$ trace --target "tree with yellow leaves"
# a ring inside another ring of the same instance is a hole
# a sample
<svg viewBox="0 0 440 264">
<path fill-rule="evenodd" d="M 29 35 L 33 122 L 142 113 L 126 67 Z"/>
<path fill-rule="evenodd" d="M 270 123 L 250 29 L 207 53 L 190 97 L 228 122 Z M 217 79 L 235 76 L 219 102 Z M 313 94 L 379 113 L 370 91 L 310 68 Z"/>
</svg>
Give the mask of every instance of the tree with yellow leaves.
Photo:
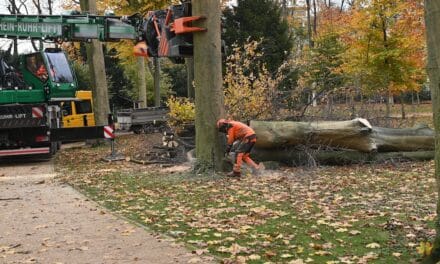
<svg viewBox="0 0 440 264">
<path fill-rule="evenodd" d="M 262 41 L 250 41 L 242 47 L 234 45 L 232 54 L 226 59 L 226 72 L 224 77 L 225 95 L 225 103 L 227 112 L 230 118 L 241 121 L 260 119 L 272 119 L 276 111 L 274 100 L 276 96 L 276 89 L 283 79 L 283 75 L 279 72 L 274 78 L 260 59 L 263 54 L 257 50 Z"/>
<path fill-rule="evenodd" d="M 412 0 L 408 1 L 396 0 L 374 0 L 372 1 L 357 1 L 353 8 L 348 13 L 349 17 L 347 25 L 342 30 L 344 40 L 350 47 L 345 54 L 343 70 L 362 85 L 362 89 L 365 93 L 374 94 L 379 93 L 390 98 L 394 95 L 413 90 L 418 90 L 426 76 L 423 68 L 425 55 L 424 28 L 424 22 L 420 19 L 423 9 L 422 0 Z M 390 107 L 387 100 L 387 109 L 386 116 L 390 116 Z"/>
</svg>

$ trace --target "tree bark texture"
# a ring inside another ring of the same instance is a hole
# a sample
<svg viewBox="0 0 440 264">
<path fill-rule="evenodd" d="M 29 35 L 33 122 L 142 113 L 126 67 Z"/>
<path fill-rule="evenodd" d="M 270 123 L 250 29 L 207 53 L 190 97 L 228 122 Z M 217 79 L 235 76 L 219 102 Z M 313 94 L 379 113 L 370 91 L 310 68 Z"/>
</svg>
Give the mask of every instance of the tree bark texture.
<svg viewBox="0 0 440 264">
<path fill-rule="evenodd" d="M 86 44 L 87 58 L 88 63 L 90 71 L 92 83 L 93 84 L 92 89 L 94 110 L 95 120 L 96 125 L 101 126 L 108 124 L 108 115 L 110 112 L 107 81 L 105 70 L 104 55 L 103 50 L 102 43 L 97 40 L 92 40 L 91 43 Z M 87 11 L 92 14 L 97 13 L 96 0 L 80 0 L 81 11 Z"/>
<path fill-rule="evenodd" d="M 257 148 L 264 149 L 273 149 L 297 146 L 301 145 L 330 147 L 342 149 L 349 149 L 364 152 L 377 152 L 432 150 L 434 149 L 434 131 L 426 126 L 417 126 L 413 128 L 397 129 L 378 127 L 374 127 L 365 119 L 358 118 L 350 121 L 328 121 L 306 122 L 278 121 L 251 121 L 251 126 L 255 131 L 258 139 L 256 145 Z"/>
<path fill-rule="evenodd" d="M 194 62 L 193 58 L 185 58 L 186 69 L 187 73 L 187 97 L 190 98 L 194 98 L 194 94 L 195 94 L 193 82 L 194 82 Z"/>
<path fill-rule="evenodd" d="M 138 56 L 137 59 L 139 73 L 138 78 L 139 78 L 138 87 L 139 96 L 138 97 L 139 105 L 142 109 L 143 108 L 147 107 L 147 93 L 146 74 L 146 70 L 145 61 L 144 57 L 143 57 Z"/>
<path fill-rule="evenodd" d="M 291 147 L 293 148 L 268 149 L 254 148 L 251 154 L 252 158 L 257 161 L 275 161 L 294 166 L 301 166 L 314 164 L 327 165 L 344 165 L 355 164 L 378 163 L 389 161 L 419 161 L 432 160 L 434 157 L 434 151 L 395 152 L 389 152 L 381 153 L 377 152 L 367 153 L 349 150 L 339 151 L 331 151 L 311 149 L 297 148 Z"/>
<path fill-rule="evenodd" d="M 313 47 L 312 34 L 311 14 L 311 5 L 310 1 L 312 0 L 306 0 L 307 16 L 307 29 L 308 35 L 307 33 L 308 43 L 312 47 Z"/>
<path fill-rule="evenodd" d="M 440 259 L 440 178 L 440 144 L 439 140 L 440 126 L 440 99 L 439 95 L 440 87 L 440 28 L 440 2 L 437 0 L 425 0 L 425 18 L 428 54 L 428 62 L 427 69 L 430 81 L 430 88 L 432 95 L 432 100 L 434 117 L 435 135 L 436 140 L 435 141 L 435 174 L 437 185 L 437 217 L 435 225 L 436 225 L 436 235 L 433 247 L 432 254 L 425 259 L 424 263 L 437 263 Z"/>
<path fill-rule="evenodd" d="M 214 168 L 220 171 L 223 167 L 223 153 L 222 138 L 216 127 L 216 121 L 220 118 L 224 117 L 224 103 L 222 85 L 221 46 L 221 29 L 220 27 L 221 17 L 220 1 L 192 0 L 192 12 L 194 16 L 204 16 L 207 18 L 192 24 L 196 26 L 206 28 L 205 32 L 194 33 L 194 67 L 195 89 L 195 103 L 196 115 L 195 119 L 196 135 L 196 147 L 197 167 L 201 170 Z"/>
<path fill-rule="evenodd" d="M 159 58 L 155 58 L 153 59 L 154 67 L 154 103 L 156 107 L 159 107 L 161 105 L 160 88 L 160 60 Z"/>
<path fill-rule="evenodd" d="M 92 44 L 87 44 L 87 54 L 90 59 L 90 68 L 92 76 L 93 84 L 92 90 L 93 98 L 95 121 L 96 125 L 101 126 L 108 124 L 108 115 L 110 112 L 109 102 L 107 81 L 106 76 L 103 50 L 102 43 L 97 40 L 92 40 Z"/>
</svg>

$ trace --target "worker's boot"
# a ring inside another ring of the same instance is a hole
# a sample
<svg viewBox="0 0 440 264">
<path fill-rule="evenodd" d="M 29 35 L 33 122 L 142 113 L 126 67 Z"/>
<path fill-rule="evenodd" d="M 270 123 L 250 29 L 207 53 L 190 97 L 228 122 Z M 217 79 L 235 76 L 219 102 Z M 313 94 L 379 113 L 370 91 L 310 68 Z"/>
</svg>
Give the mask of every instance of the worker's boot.
<svg viewBox="0 0 440 264">
<path fill-rule="evenodd" d="M 225 175 L 228 177 L 235 178 L 239 178 L 241 177 L 241 173 L 236 171 L 232 171 L 229 173 Z"/>
</svg>

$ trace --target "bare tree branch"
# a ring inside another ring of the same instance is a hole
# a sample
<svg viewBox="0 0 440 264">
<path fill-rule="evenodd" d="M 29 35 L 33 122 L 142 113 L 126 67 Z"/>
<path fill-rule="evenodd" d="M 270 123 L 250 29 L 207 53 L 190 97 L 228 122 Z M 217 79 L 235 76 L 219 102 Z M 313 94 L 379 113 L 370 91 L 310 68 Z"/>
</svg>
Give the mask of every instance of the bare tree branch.
<svg viewBox="0 0 440 264">
<path fill-rule="evenodd" d="M 53 13 L 53 0 L 48 0 L 48 11 L 51 16 Z"/>
<path fill-rule="evenodd" d="M 32 0 L 33 3 L 37 10 L 38 15 L 39 14 L 42 14 L 42 12 L 40 0 Z"/>
</svg>

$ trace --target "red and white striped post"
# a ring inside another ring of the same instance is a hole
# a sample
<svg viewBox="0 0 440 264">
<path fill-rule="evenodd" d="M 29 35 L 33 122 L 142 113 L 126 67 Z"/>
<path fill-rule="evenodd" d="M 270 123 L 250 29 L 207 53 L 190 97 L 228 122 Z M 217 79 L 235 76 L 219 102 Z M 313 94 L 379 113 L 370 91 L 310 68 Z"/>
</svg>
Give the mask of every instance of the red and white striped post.
<svg viewBox="0 0 440 264">
<path fill-rule="evenodd" d="M 111 140 L 111 153 L 107 158 L 106 156 L 105 160 L 109 161 L 113 161 L 122 160 L 126 158 L 124 156 L 117 153 L 116 154 L 115 145 L 115 129 L 113 116 L 114 115 L 110 114 L 108 116 L 108 125 L 106 126 L 104 126 L 104 137 Z"/>
<path fill-rule="evenodd" d="M 115 147 L 115 142 L 114 127 L 115 129 L 114 123 L 114 119 L 112 113 L 108 114 L 108 126 L 105 126 L 104 129 L 104 134 L 105 138 L 109 138 L 111 141 L 111 154 L 112 158 L 116 154 Z"/>
</svg>

